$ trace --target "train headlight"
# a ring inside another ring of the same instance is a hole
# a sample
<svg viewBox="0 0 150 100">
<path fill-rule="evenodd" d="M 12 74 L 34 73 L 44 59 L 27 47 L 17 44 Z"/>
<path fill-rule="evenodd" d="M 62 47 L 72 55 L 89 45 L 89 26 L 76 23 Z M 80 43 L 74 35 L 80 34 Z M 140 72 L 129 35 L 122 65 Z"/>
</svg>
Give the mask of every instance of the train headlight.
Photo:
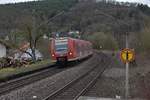
<svg viewBox="0 0 150 100">
<path fill-rule="evenodd" d="M 74 53 L 70 52 L 69 55 L 72 55 Z"/>
<path fill-rule="evenodd" d="M 53 57 L 56 55 L 52 54 L 52 58 Z"/>
</svg>

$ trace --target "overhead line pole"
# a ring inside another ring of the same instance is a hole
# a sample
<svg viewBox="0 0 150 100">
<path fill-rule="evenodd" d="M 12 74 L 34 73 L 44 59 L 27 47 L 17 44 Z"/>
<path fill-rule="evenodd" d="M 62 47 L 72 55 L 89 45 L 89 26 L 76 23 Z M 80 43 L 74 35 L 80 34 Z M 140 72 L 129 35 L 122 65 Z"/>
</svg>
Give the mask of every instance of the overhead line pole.
<svg viewBox="0 0 150 100">
<path fill-rule="evenodd" d="M 65 13 L 65 11 L 63 11 L 59 13 L 53 17 L 49 19 L 47 20 L 49 21 L 44 22 L 37 27 L 38 28 L 40 28 L 42 25 L 50 23 L 50 21 L 54 20 L 55 18 Z"/>
<path fill-rule="evenodd" d="M 37 28 L 39 28 L 43 25 L 45 24 L 49 24 L 50 22 L 51 21 L 58 17 L 59 16 L 65 13 L 67 11 L 64 10 L 60 12 L 51 18 L 47 20 L 49 21 L 46 21 L 40 24 Z M 69 10 L 73 10 L 72 9 L 74 6 L 69 9 Z"/>
<path fill-rule="evenodd" d="M 42 23 L 38 26 L 37 25 L 37 29 L 41 27 L 42 25 L 47 24 L 48 24 L 53 20 L 59 16 L 65 13 L 66 11 L 64 10 L 60 12 L 51 18 L 47 19 L 49 20 Z M 67 11 L 71 10 L 73 10 L 71 9 L 75 6 L 73 6 Z M 78 4 L 77 2 L 76 6 Z"/>
</svg>

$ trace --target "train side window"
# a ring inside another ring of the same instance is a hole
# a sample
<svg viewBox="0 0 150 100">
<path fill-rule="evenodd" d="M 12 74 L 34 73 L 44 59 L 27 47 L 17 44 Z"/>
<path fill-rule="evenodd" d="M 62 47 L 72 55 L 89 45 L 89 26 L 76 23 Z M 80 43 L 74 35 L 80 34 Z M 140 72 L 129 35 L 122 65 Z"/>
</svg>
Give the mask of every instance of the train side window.
<svg viewBox="0 0 150 100">
<path fill-rule="evenodd" d="M 76 50 L 79 54 L 80 50 L 80 46 L 79 45 L 81 44 L 75 43 L 76 45 Z"/>
</svg>

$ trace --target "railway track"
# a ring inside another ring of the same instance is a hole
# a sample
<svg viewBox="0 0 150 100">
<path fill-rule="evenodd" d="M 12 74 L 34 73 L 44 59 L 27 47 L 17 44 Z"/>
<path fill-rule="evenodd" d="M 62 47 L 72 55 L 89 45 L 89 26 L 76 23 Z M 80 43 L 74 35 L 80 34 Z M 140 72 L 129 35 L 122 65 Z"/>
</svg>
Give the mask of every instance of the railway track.
<svg viewBox="0 0 150 100">
<path fill-rule="evenodd" d="M 49 77 L 66 69 L 64 68 L 59 68 L 56 66 L 52 66 L 54 67 L 51 67 L 47 69 L 41 71 L 33 74 L 27 75 L 23 77 L 18 78 L 13 80 L 11 80 L 7 82 L 1 83 L 0 86 L 0 95 L 6 94 L 7 93 L 11 91 L 19 88 L 24 86 L 35 82 L 47 77 Z"/>
<path fill-rule="evenodd" d="M 0 83 L 0 96 L 10 92 L 10 91 L 18 89 L 22 87 L 30 84 L 40 80 L 51 76 L 56 74 L 60 72 L 68 69 L 73 67 L 73 66 L 77 65 L 81 63 L 85 60 L 86 60 L 85 58 L 83 61 L 82 59 L 79 63 L 78 61 L 78 64 L 74 64 L 73 62 L 68 64 L 68 66 L 66 67 L 60 68 L 60 66 L 55 65 L 51 65 L 51 66 L 45 69 L 35 73 L 27 75 L 23 77 L 18 78 L 2 83 Z"/>
<path fill-rule="evenodd" d="M 77 100 L 79 96 L 84 95 L 84 92 L 85 94 L 88 90 L 97 80 L 102 74 L 109 65 L 109 63 L 105 63 L 104 59 L 101 59 L 101 63 L 103 63 L 100 67 L 99 63 L 97 64 L 90 70 L 84 74 L 76 78 L 67 84 L 65 85 L 61 88 L 57 90 L 43 99 L 44 100 Z"/>
</svg>

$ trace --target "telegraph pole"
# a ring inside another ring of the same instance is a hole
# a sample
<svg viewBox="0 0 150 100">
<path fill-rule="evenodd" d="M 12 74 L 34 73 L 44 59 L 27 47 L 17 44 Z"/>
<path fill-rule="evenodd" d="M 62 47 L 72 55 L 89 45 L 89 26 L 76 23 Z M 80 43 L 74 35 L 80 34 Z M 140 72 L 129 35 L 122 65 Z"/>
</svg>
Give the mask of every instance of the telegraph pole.
<svg viewBox="0 0 150 100">
<path fill-rule="evenodd" d="M 129 96 L 129 62 L 126 62 L 125 66 L 126 64 L 126 74 L 125 87 L 125 96 L 126 100 L 128 100 Z M 126 48 L 129 48 L 128 38 L 128 34 L 126 32 Z M 128 50 L 126 54 L 126 59 L 128 59 Z"/>
</svg>

